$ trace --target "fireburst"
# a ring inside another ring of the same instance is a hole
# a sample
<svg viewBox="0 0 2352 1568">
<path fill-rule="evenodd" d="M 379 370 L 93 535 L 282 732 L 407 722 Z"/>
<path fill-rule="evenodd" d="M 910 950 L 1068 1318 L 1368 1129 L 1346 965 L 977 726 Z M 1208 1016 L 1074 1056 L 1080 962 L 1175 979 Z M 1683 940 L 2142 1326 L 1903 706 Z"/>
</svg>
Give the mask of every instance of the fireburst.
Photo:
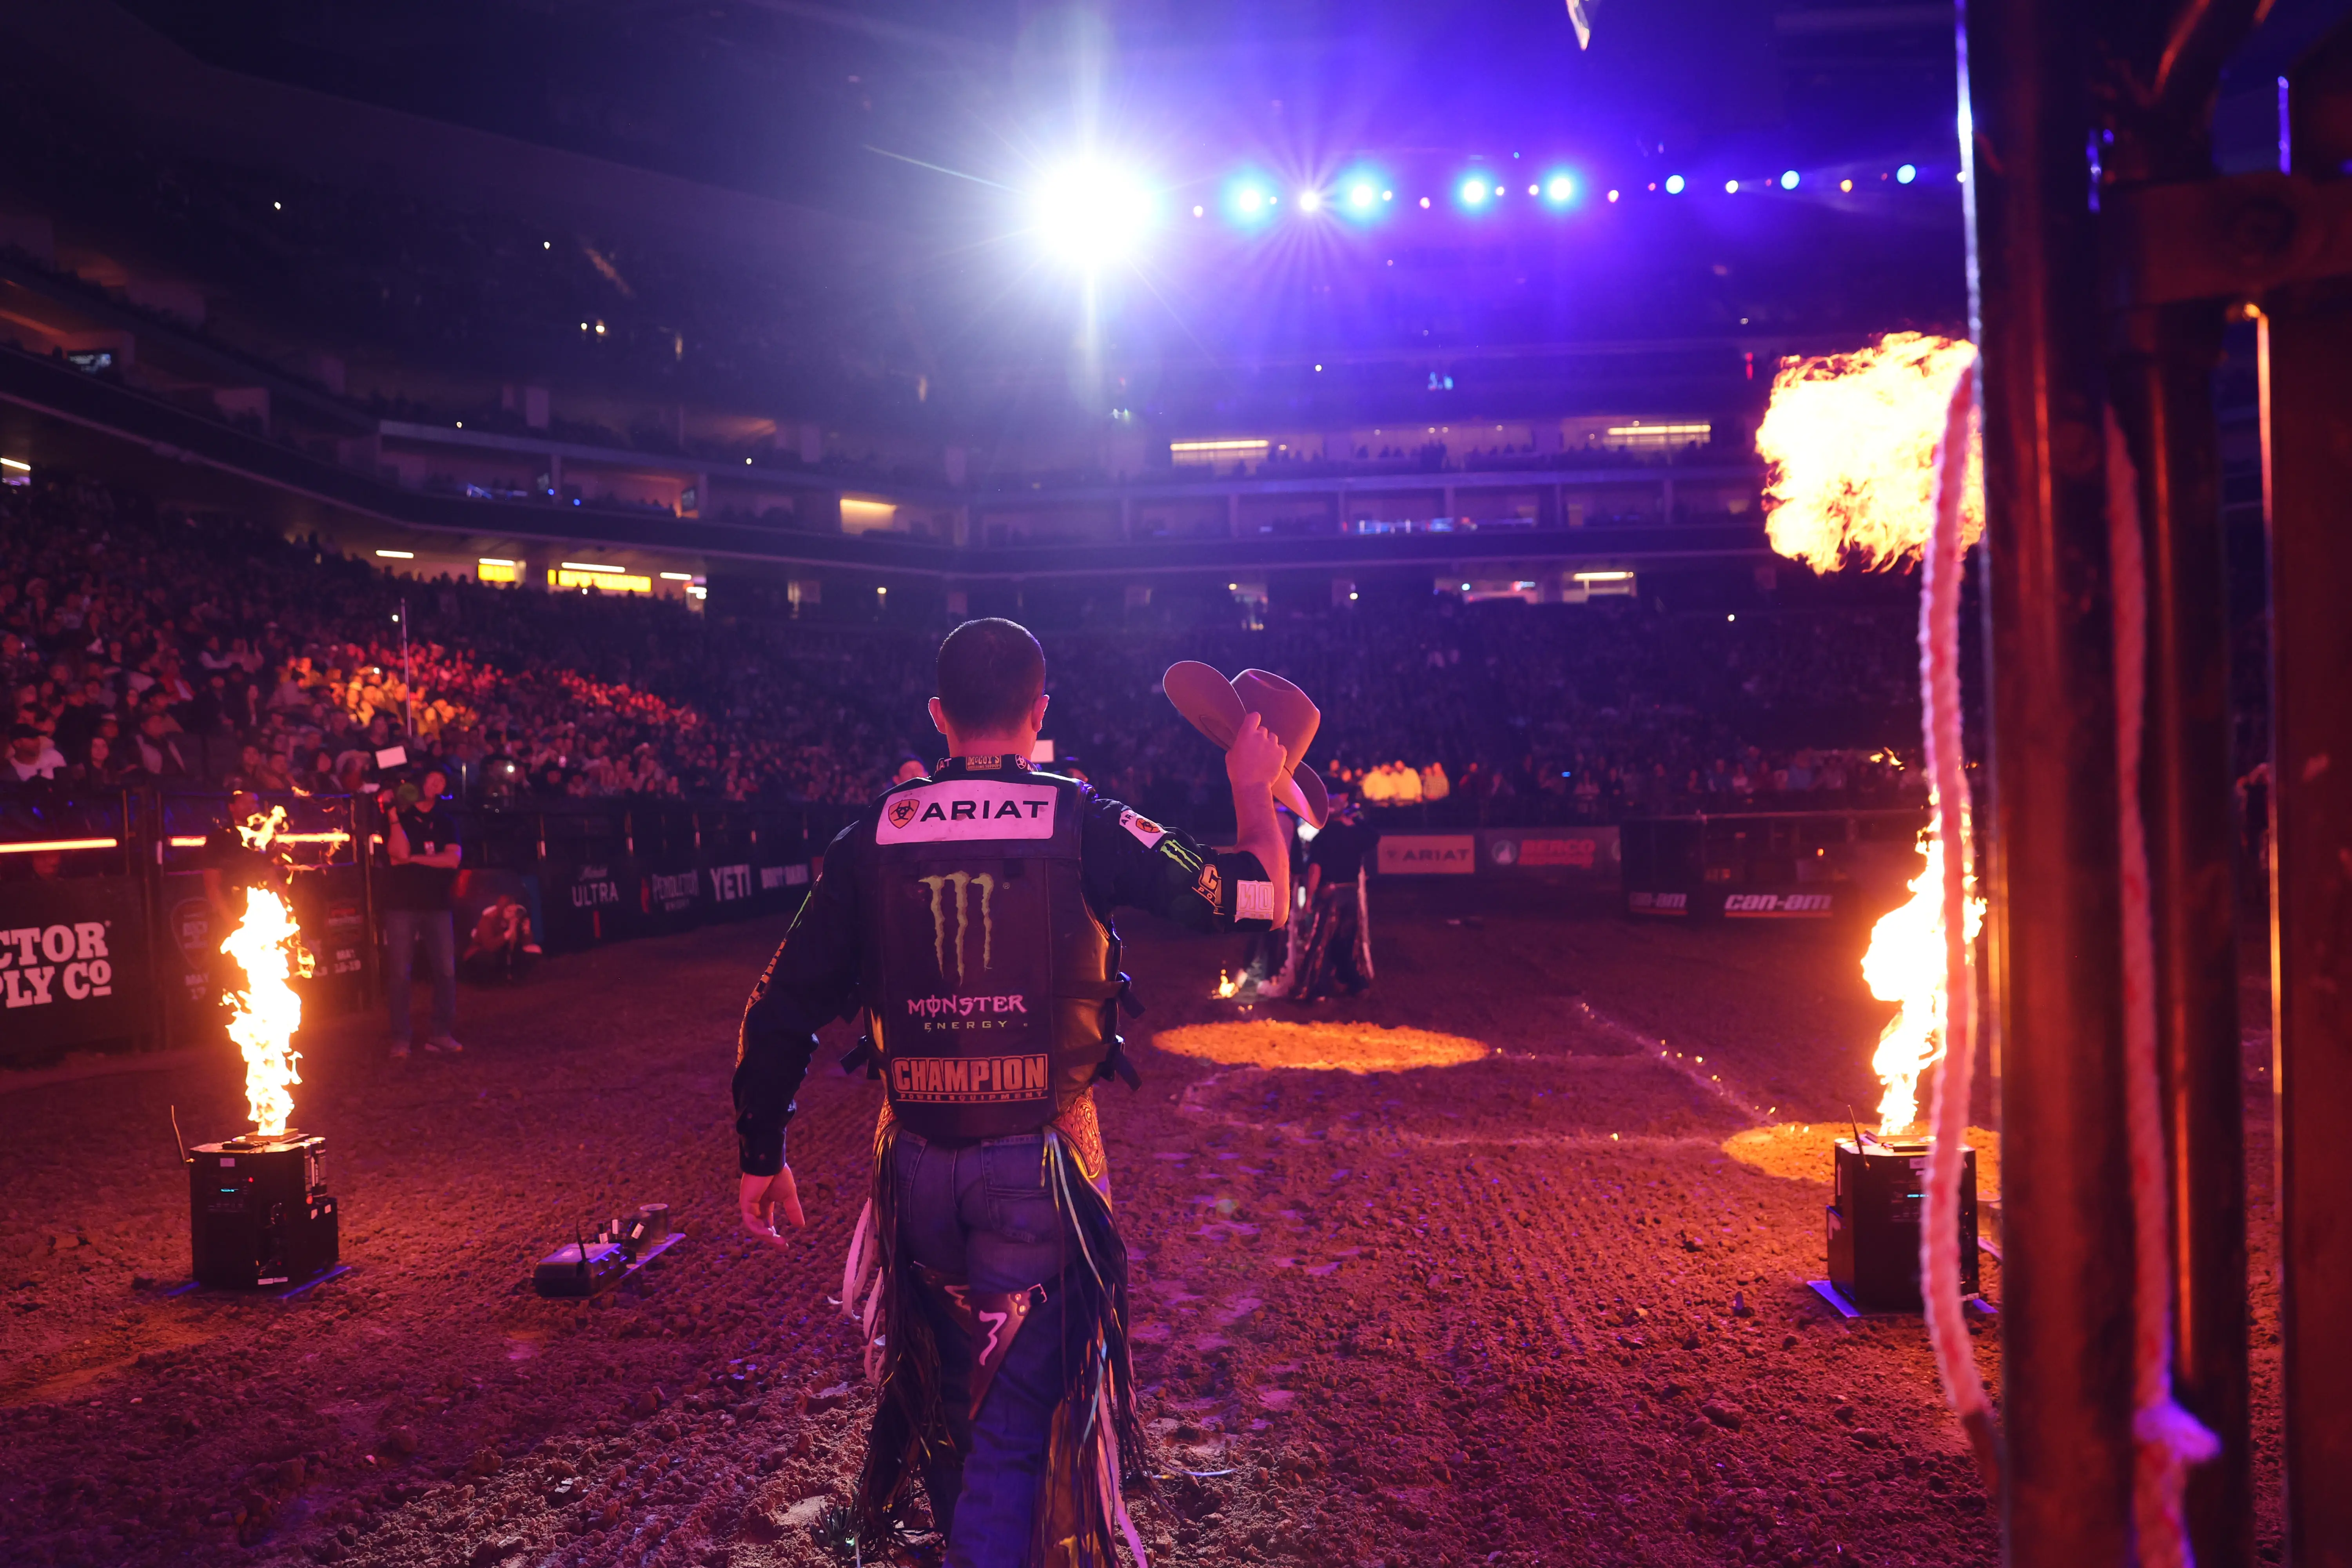
<svg viewBox="0 0 2352 1568">
<path fill-rule="evenodd" d="M 285 1133 L 293 1108 L 290 1087 L 300 1081 L 290 1040 L 301 1023 L 301 1001 L 289 983 L 294 976 L 310 977 L 313 956 L 302 946 L 291 906 L 283 895 L 267 887 L 247 888 L 246 913 L 222 944 L 221 951 L 238 963 L 247 977 L 246 990 L 230 992 L 226 998 L 233 1012 L 228 1032 L 246 1059 L 248 1113 L 258 1135 L 273 1137 Z M 247 848 L 267 849 L 286 825 L 281 805 L 236 826 Z"/>
<path fill-rule="evenodd" d="M 1775 551 L 1826 572 L 1851 561 L 1870 569 L 1886 568 L 1923 548 L 1930 526 L 1937 441 L 1956 379 L 1975 359 L 1969 342 L 1916 333 L 1895 333 L 1854 353 L 1785 361 L 1775 379 L 1769 407 L 1757 433 L 1757 449 L 1768 465 L 1765 501 L 1768 535 Z M 1962 512 L 1963 542 L 1972 542 L 1982 531 L 1980 455 L 1972 437 Z"/>
<path fill-rule="evenodd" d="M 1897 1135 L 1917 1121 L 1917 1081 L 1943 1053 L 1946 1018 L 1946 948 L 1939 900 L 1942 869 L 1940 822 L 1923 831 L 1918 847 L 1927 859 L 1923 870 L 1909 885 L 1911 899 L 1876 921 L 1863 965 L 1863 975 L 1875 998 L 1899 1004 L 1899 1010 L 1884 1029 L 1873 1059 L 1873 1068 L 1886 1087 L 1878 1109 L 1881 1135 Z M 1967 933 L 1972 942 L 1981 929 L 1984 902 L 1972 897 L 1968 903 Z"/>
</svg>

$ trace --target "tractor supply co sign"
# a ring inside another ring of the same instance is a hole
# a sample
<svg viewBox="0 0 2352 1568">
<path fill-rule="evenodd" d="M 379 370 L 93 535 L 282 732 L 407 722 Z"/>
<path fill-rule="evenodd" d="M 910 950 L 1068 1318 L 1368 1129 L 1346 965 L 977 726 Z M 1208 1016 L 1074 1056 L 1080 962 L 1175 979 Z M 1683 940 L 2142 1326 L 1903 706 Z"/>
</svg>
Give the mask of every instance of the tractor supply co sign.
<svg viewBox="0 0 2352 1568">
<path fill-rule="evenodd" d="M 1382 875 L 1473 875 L 1477 869 L 1476 840 L 1474 834 L 1454 835 L 1381 835 L 1377 848 L 1377 871 Z"/>
<path fill-rule="evenodd" d="M 126 878 L 97 878 L 0 885 L 0 1021 L 1 1056 L 10 1049 L 45 1049 L 144 1033 L 151 1026 L 147 953 L 137 885 Z"/>
</svg>

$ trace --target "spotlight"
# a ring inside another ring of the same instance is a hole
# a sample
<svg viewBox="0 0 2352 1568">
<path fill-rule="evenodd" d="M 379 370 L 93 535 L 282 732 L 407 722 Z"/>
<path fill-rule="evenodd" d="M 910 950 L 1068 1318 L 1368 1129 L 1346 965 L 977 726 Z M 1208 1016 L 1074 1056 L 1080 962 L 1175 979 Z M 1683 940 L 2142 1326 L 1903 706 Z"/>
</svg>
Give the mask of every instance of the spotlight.
<svg viewBox="0 0 2352 1568">
<path fill-rule="evenodd" d="M 1779 185 L 1784 190 L 1794 190 L 1800 184 L 1800 174 L 1794 170 L 1784 171 L 1780 177 Z"/>
<path fill-rule="evenodd" d="M 1370 184 L 1359 183 L 1351 186 L 1348 194 L 1348 202 L 1350 206 L 1360 212 L 1369 211 L 1379 198 L 1379 195 Z"/>
<path fill-rule="evenodd" d="M 1474 207 L 1483 205 L 1487 199 L 1488 192 L 1486 184 L 1483 177 L 1473 177 L 1465 180 L 1460 188 L 1459 195 L 1463 205 Z"/>
<path fill-rule="evenodd" d="M 1035 191 L 1034 200 L 1036 231 L 1045 249 L 1070 264 L 1085 268 L 1130 256 L 1155 214 L 1152 195 L 1132 175 L 1090 160 L 1073 163 L 1053 173 Z"/>
<path fill-rule="evenodd" d="M 1430 197 L 1423 196 L 1419 199 L 1419 205 L 1421 208 L 1425 209 L 1429 208 L 1431 205 Z"/>
<path fill-rule="evenodd" d="M 1724 187 L 1726 194 L 1737 194 L 1740 187 L 1739 182 L 1736 179 L 1727 181 Z"/>
<path fill-rule="evenodd" d="M 1302 193 L 1297 198 L 1297 205 L 1303 212 L 1313 213 L 1318 211 L 1322 204 L 1322 199 L 1318 191 L 1309 190 Z"/>
<path fill-rule="evenodd" d="M 1537 184 L 1530 184 L 1528 188 L 1528 195 L 1532 197 L 1541 194 L 1541 187 Z"/>
<path fill-rule="evenodd" d="M 1607 200 L 1613 204 L 1618 202 L 1621 198 L 1621 192 L 1615 189 L 1611 189 L 1607 194 Z"/>
<path fill-rule="evenodd" d="M 1553 205 L 1567 205 L 1576 194 L 1576 183 L 1570 175 L 1562 173 L 1553 174 L 1544 185 L 1544 195 Z"/>
<path fill-rule="evenodd" d="M 1684 177 L 1677 174 L 1669 175 L 1664 183 L 1664 189 L 1668 195 L 1679 195 L 1685 189 L 1685 183 Z"/>
<path fill-rule="evenodd" d="M 1226 188 L 1224 203 L 1229 216 L 1238 224 L 1249 227 L 1267 221 L 1276 204 L 1273 192 L 1268 184 L 1255 175 L 1244 175 Z"/>
<path fill-rule="evenodd" d="M 1914 164 L 1905 163 L 1896 169 L 1895 177 L 1898 184 L 1906 184 L 1913 183 L 1917 175 L 1917 170 Z"/>
<path fill-rule="evenodd" d="M 1853 182 L 1850 177 L 1840 181 L 1840 189 L 1842 193 L 1850 194 L 1853 189 Z"/>
<path fill-rule="evenodd" d="M 1498 183 L 1494 188 L 1494 195 L 1498 197 L 1503 196 L 1506 193 L 1506 187 Z"/>
</svg>

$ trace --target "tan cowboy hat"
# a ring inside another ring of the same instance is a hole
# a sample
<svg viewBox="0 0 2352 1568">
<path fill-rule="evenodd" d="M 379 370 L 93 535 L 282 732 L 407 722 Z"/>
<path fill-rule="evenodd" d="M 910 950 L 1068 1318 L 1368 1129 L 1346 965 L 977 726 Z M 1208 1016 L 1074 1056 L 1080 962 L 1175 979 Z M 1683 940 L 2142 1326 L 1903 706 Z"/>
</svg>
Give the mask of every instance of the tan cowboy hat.
<svg viewBox="0 0 2352 1568">
<path fill-rule="evenodd" d="M 1283 744 L 1286 764 L 1272 786 L 1275 798 L 1319 830 L 1328 818 L 1328 798 L 1322 780 L 1303 760 L 1319 727 L 1320 711 L 1299 688 L 1280 677 L 1253 668 L 1229 680 L 1213 667 L 1195 661 L 1182 661 L 1170 667 L 1163 676 L 1162 688 L 1180 713 L 1222 749 L 1229 750 L 1245 718 L 1254 713 Z"/>
</svg>

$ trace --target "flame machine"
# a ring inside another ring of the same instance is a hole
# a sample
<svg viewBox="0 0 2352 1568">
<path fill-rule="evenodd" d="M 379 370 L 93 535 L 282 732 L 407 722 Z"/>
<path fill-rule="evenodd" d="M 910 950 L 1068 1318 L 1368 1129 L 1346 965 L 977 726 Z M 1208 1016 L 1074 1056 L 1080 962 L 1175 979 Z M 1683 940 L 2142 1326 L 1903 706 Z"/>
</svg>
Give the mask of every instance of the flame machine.
<svg viewBox="0 0 2352 1568">
<path fill-rule="evenodd" d="M 1831 1283 L 1852 1303 L 1864 1311 L 1917 1311 L 1922 1309 L 1920 1235 L 1928 1142 L 1861 1137 L 1855 1139 L 1838 1139 L 1833 1151 L 1833 1199 L 1826 1208 L 1828 1271 Z M 1963 1156 L 1956 1242 L 1960 1251 L 1959 1285 L 1962 1297 L 1976 1295 L 1979 1288 L 1974 1149 Z"/>
<path fill-rule="evenodd" d="M 194 1279 L 205 1287 L 244 1289 L 293 1285 L 323 1274 L 340 1260 L 338 1204 L 326 1189 L 323 1137 L 289 1131 L 273 1135 L 257 1133 L 197 1147 L 190 1153 L 191 1226 Z"/>
<path fill-rule="evenodd" d="M 271 887 L 247 888 L 245 915 L 220 948 L 243 971 L 247 985 L 224 995 L 231 1014 L 229 1031 L 247 1064 L 246 1089 L 254 1131 L 222 1142 L 200 1145 L 185 1159 L 191 1180 L 191 1238 L 194 1278 L 207 1287 L 244 1289 L 296 1285 L 328 1271 L 340 1261 L 338 1205 L 325 1185 L 323 1137 L 289 1130 L 292 1086 L 300 1082 L 292 1039 L 301 1022 L 301 1003 L 289 981 L 311 973 L 311 955 L 302 947 L 289 900 Z M 286 818 L 281 805 L 236 826 L 247 848 L 267 852 L 280 837 Z"/>
</svg>

